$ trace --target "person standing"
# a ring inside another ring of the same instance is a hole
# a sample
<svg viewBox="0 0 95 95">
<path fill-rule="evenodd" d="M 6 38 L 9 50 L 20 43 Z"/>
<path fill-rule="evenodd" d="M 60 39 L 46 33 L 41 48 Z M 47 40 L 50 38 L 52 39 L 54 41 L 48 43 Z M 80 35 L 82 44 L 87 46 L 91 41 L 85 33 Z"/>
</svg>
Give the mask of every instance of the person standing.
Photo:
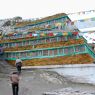
<svg viewBox="0 0 95 95">
<path fill-rule="evenodd" d="M 16 60 L 15 64 L 19 75 L 21 73 L 22 61 L 19 57 L 16 59 Z"/>
<path fill-rule="evenodd" d="M 19 76 L 17 72 L 13 72 L 10 76 L 11 83 L 12 85 L 12 89 L 13 95 L 18 95 L 19 89 Z"/>
</svg>

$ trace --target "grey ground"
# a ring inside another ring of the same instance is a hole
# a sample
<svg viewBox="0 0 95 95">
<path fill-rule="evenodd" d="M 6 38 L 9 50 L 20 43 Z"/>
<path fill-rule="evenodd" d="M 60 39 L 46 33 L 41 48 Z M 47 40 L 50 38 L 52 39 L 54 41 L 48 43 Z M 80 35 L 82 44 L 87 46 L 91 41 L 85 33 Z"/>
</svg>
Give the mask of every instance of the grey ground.
<svg viewBox="0 0 95 95">
<path fill-rule="evenodd" d="M 43 93 L 48 92 L 56 91 L 60 89 L 67 88 L 80 89 L 78 90 L 89 91 L 90 93 L 94 93 L 92 94 L 95 95 L 95 86 L 88 84 L 83 84 L 73 83 L 69 81 L 65 78 L 61 76 L 55 72 L 48 71 L 47 69 L 34 69 L 32 70 L 22 70 L 22 73 L 20 77 L 19 91 L 19 95 L 43 95 Z M 11 72 L 16 68 L 12 68 L 11 66 L 8 66 L 7 68 L 7 72 L 6 73 L 6 69 L 3 69 L 7 67 L 5 67 L 2 67 L 2 71 L 0 68 L 1 71 L 0 76 L 0 95 L 12 95 L 12 90 L 9 78 L 8 75 L 9 77 L 10 72 Z M 73 95 L 75 94 L 71 94 L 69 95 Z M 56 94 L 51 94 L 54 95 Z M 60 95 L 62 95 L 61 93 Z M 86 93 L 85 95 L 87 95 Z"/>
</svg>

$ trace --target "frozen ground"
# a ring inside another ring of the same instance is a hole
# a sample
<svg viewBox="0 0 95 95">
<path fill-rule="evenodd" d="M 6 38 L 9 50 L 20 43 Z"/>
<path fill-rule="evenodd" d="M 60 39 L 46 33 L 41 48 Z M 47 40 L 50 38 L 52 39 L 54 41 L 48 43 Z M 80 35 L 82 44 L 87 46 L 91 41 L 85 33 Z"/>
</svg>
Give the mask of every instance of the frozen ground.
<svg viewBox="0 0 95 95">
<path fill-rule="evenodd" d="M 20 85 L 19 95 L 46 95 L 43 93 L 48 92 L 53 92 L 57 91 L 59 93 L 59 92 L 61 93 L 62 92 L 63 93 L 61 89 L 66 88 L 75 90 L 76 88 L 79 92 L 80 91 L 82 90 L 83 92 L 87 91 L 85 95 L 95 95 L 95 86 L 88 84 L 83 84 L 73 83 L 69 81 L 67 81 L 69 80 L 65 78 L 54 72 L 41 69 L 34 69 L 36 70 L 28 71 L 22 71 L 22 73 L 20 77 L 20 82 L 19 87 Z M 12 90 L 10 82 L 8 75 L 8 74 L 1 73 L 0 76 L 0 95 L 12 95 Z M 59 95 L 57 94 L 46 94 L 49 95 Z M 73 94 L 75 93 L 71 94 L 69 95 L 75 95 Z M 79 94 L 74 94 L 77 95 L 81 95 Z M 86 94 L 89 93 L 91 94 Z M 58 94 L 61 95 L 62 95 L 62 94 Z M 70 94 L 65 94 L 68 95 Z"/>
</svg>

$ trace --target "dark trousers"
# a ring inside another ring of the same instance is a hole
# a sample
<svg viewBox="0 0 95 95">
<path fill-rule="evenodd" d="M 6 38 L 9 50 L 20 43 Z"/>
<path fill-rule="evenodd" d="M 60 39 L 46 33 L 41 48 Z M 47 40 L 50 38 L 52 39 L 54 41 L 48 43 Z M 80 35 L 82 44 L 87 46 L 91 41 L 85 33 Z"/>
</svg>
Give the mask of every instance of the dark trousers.
<svg viewBox="0 0 95 95">
<path fill-rule="evenodd" d="M 19 87 L 19 85 L 17 84 L 12 83 L 12 87 L 13 95 L 18 95 Z"/>
<path fill-rule="evenodd" d="M 17 66 L 17 70 L 20 75 L 21 72 L 21 66 Z"/>
</svg>

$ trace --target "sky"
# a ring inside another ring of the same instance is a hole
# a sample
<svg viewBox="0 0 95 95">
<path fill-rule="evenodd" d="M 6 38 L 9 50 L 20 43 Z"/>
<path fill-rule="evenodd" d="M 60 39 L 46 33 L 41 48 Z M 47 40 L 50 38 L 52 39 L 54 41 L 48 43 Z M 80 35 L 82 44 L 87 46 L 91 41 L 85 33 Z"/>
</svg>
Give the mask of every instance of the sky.
<svg viewBox="0 0 95 95">
<path fill-rule="evenodd" d="M 77 12 L 84 11 L 94 10 L 95 8 L 95 0 L 0 0 L 0 19 L 4 19 L 11 18 L 18 16 L 23 17 L 21 18 L 25 19 L 40 18 L 49 16 L 60 13 L 73 13 Z"/>
</svg>

